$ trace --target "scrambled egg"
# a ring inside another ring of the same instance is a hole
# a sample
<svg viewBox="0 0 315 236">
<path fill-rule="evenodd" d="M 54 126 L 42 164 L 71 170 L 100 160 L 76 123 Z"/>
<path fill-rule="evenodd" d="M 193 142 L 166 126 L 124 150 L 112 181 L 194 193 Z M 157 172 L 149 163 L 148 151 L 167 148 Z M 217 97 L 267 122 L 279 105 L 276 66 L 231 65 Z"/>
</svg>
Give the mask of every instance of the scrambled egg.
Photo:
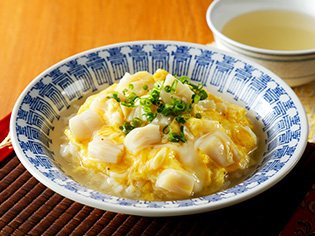
<svg viewBox="0 0 315 236">
<path fill-rule="evenodd" d="M 251 121 L 247 118 L 245 109 L 228 103 L 204 90 L 201 84 L 193 86 L 186 77 L 176 78 L 160 68 L 154 75 L 143 71 L 132 75 L 127 73 L 118 84 L 113 85 L 96 95 L 89 97 L 74 117 L 69 120 L 69 125 L 65 131 L 68 144 L 76 147 L 76 154 L 80 161 L 80 165 L 76 166 L 77 171 L 101 173 L 106 176 L 108 186 L 112 183 L 120 187 L 116 194 L 120 197 L 126 197 L 144 200 L 165 200 L 182 199 L 201 196 L 213 193 L 222 189 L 230 173 L 241 172 L 250 167 L 252 160 L 249 155 L 257 147 L 257 139 Z"/>
</svg>

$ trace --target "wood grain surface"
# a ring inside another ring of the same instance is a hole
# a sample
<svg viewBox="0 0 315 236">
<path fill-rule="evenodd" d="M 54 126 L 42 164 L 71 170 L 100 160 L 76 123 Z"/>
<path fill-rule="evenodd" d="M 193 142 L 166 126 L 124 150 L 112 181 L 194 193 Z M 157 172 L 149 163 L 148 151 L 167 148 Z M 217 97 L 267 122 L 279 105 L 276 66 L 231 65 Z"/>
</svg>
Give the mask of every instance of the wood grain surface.
<svg viewBox="0 0 315 236">
<path fill-rule="evenodd" d="M 213 41 L 213 36 L 206 22 L 206 11 L 213 0 L 0 0 L 0 119 L 11 111 L 18 97 L 28 84 L 43 71 L 63 59 L 83 51 L 97 47 L 115 43 L 138 40 L 174 40 L 205 44 Z"/>
</svg>

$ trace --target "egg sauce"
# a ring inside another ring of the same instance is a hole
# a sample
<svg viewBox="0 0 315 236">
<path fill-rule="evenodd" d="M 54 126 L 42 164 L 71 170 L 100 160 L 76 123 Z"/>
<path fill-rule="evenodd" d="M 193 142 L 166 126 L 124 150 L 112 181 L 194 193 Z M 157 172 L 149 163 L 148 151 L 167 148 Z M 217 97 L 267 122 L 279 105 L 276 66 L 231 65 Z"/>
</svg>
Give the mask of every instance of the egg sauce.
<svg viewBox="0 0 315 236">
<path fill-rule="evenodd" d="M 184 199 L 208 195 L 227 188 L 255 164 L 251 154 L 257 147 L 257 138 L 253 131 L 253 124 L 246 116 L 246 112 L 244 108 L 231 104 L 201 89 L 207 93 L 207 97 L 202 100 L 192 100 L 194 93 L 188 85 L 183 83 L 164 70 L 160 69 L 153 76 L 147 72 L 139 72 L 133 75 L 127 73 L 118 84 L 114 84 L 96 95 L 90 96 L 71 119 L 64 132 L 65 139 L 61 146 L 61 155 L 70 163 L 68 168 L 72 168 L 72 172 L 79 176 L 83 183 L 93 189 L 111 195 L 133 199 L 155 201 Z M 159 90 L 159 103 L 165 105 L 175 99 L 190 108 L 180 114 L 185 119 L 180 122 L 176 119 L 176 115 L 167 115 L 157 111 L 157 106 L 151 105 L 151 112 L 156 115 L 153 120 L 147 119 L 146 109 L 139 102 L 140 98 L 150 98 L 153 90 Z M 164 88 L 168 85 L 174 85 L 174 80 L 178 80 L 175 91 L 165 92 Z M 131 106 L 125 103 L 133 92 L 138 96 Z M 156 89 L 156 85 L 159 80 L 162 87 Z M 136 123 L 135 128 L 131 125 L 135 120 L 140 122 Z M 125 131 L 126 125 L 133 129 Z"/>
</svg>

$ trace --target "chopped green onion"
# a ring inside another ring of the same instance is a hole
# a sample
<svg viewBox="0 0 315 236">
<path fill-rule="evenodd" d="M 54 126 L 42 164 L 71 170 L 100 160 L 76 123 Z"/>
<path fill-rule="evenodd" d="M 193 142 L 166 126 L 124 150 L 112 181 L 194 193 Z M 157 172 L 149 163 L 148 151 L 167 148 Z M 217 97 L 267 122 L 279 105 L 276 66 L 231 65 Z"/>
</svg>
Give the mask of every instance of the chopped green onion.
<svg viewBox="0 0 315 236">
<path fill-rule="evenodd" d="M 168 125 L 166 125 L 163 129 L 163 134 L 169 134 L 170 130 L 170 126 Z"/>
<path fill-rule="evenodd" d="M 131 91 L 132 90 L 134 89 L 134 85 L 133 84 L 129 84 L 128 87 Z"/>
<path fill-rule="evenodd" d="M 156 81 L 154 85 L 154 88 L 158 90 L 160 90 L 163 86 L 165 80 L 161 81 Z"/>
<path fill-rule="evenodd" d="M 169 133 L 169 140 L 172 142 L 179 142 L 179 138 L 180 136 L 174 132 L 170 132 L 172 133 Z"/>
<path fill-rule="evenodd" d="M 178 84 L 178 80 L 177 79 L 173 81 L 171 85 L 171 89 L 172 91 L 176 91 Z"/>
<path fill-rule="evenodd" d="M 122 92 L 125 96 L 126 94 L 127 91 L 128 93 L 128 89 L 126 87 Z"/>
<path fill-rule="evenodd" d="M 180 129 L 181 133 L 181 137 L 184 137 L 184 126 L 181 126 Z"/>
<path fill-rule="evenodd" d="M 179 140 L 184 143 L 187 141 L 184 137 L 179 137 Z"/>
<path fill-rule="evenodd" d="M 144 106 L 143 109 L 143 111 L 147 113 L 151 112 L 151 108 L 147 106 Z"/>
<path fill-rule="evenodd" d="M 129 84 L 122 92 L 126 97 L 124 102 L 118 96 L 118 92 L 113 93 L 112 97 L 106 97 L 116 99 L 122 105 L 128 107 L 137 107 L 139 103 L 142 106 L 143 114 L 148 122 L 152 122 L 160 112 L 163 116 L 172 116 L 178 123 L 183 124 L 191 118 L 191 113 L 193 110 L 193 103 L 197 103 L 201 100 L 208 98 L 208 93 L 203 89 L 204 85 L 200 83 L 196 85 L 192 82 L 188 76 L 182 76 L 179 78 L 174 76 L 176 79 L 169 85 L 164 86 L 165 80 L 161 81 L 156 81 L 154 84 L 154 88 L 149 90 L 148 83 L 142 86 L 143 90 L 147 90 L 150 96 L 141 98 L 134 92 L 130 91 L 134 89 L 134 84 Z M 161 89 L 171 94 L 177 90 L 179 81 L 187 85 L 193 93 L 191 103 L 186 103 L 178 98 L 171 96 L 171 101 L 166 104 L 160 96 Z M 171 132 L 171 127 L 168 125 L 163 128 L 163 133 L 168 135 L 171 142 L 184 142 L 188 141 L 184 137 L 184 126 L 181 125 L 180 135 L 175 132 Z M 142 125 L 144 121 L 137 117 L 136 116 L 130 123 L 126 122 L 120 127 L 126 135 L 128 133 L 133 129 Z M 196 112 L 195 117 L 201 119 L 201 114 Z M 127 96 L 128 89 L 130 94 Z M 152 112 L 156 110 L 156 113 Z"/>
<path fill-rule="evenodd" d="M 189 80 L 191 79 L 187 76 L 182 76 L 178 79 L 183 83 L 184 83 Z"/>
<path fill-rule="evenodd" d="M 192 104 L 190 103 L 186 105 L 186 112 L 191 112 L 192 110 Z"/>
<path fill-rule="evenodd" d="M 148 106 L 148 107 L 152 106 L 152 101 L 148 98 L 141 98 L 140 100 L 140 104 L 143 106 Z"/>
<path fill-rule="evenodd" d="M 202 89 L 204 85 L 202 84 L 204 83 L 199 83 L 197 89 L 200 90 Z"/>
<path fill-rule="evenodd" d="M 126 122 L 124 122 L 122 126 L 118 127 L 126 134 L 127 134 L 132 130 L 135 128 L 136 128 L 142 125 L 143 121 L 140 118 L 136 117 L 135 118 L 134 117 L 130 123 Z"/>
<path fill-rule="evenodd" d="M 126 103 L 130 103 L 134 102 L 135 99 L 139 97 L 136 95 L 137 94 L 133 92 L 129 94 L 129 95 L 125 100 Z"/>
<path fill-rule="evenodd" d="M 195 116 L 195 117 L 199 119 L 203 117 L 202 116 L 200 113 L 196 113 Z"/>
<path fill-rule="evenodd" d="M 121 102 L 120 104 L 127 107 L 134 107 L 136 106 L 132 103 Z"/>
<path fill-rule="evenodd" d="M 185 110 L 186 107 L 185 104 L 181 103 L 182 104 L 176 104 L 174 108 L 175 111 L 181 111 Z"/>
<path fill-rule="evenodd" d="M 143 87 L 144 90 L 147 90 L 148 89 L 148 85 L 146 84 L 144 84 Z"/>
<path fill-rule="evenodd" d="M 161 113 L 165 107 L 166 106 L 162 103 L 161 102 L 158 106 L 157 111 L 159 113 Z"/>
<path fill-rule="evenodd" d="M 166 85 L 164 88 L 164 91 L 168 93 L 172 92 L 171 91 L 171 86 L 170 85 Z"/>
<path fill-rule="evenodd" d="M 118 96 L 118 92 L 114 92 L 112 96 L 113 97 L 107 96 L 108 100 L 109 99 L 113 98 L 114 99 L 118 102 L 122 101 L 121 100 Z"/>
<path fill-rule="evenodd" d="M 184 114 L 183 118 L 186 120 L 190 119 L 191 118 L 191 114 L 189 113 L 185 113 L 187 114 Z"/>
<path fill-rule="evenodd" d="M 152 103 L 155 104 L 158 102 L 160 96 L 160 92 L 156 90 L 151 90 L 150 93 L 150 95 L 152 99 Z"/>
<path fill-rule="evenodd" d="M 203 100 L 207 98 L 208 96 L 207 92 L 204 90 L 202 90 L 199 92 L 200 100 Z"/>
<path fill-rule="evenodd" d="M 181 100 L 179 99 L 177 99 L 172 96 L 171 97 L 171 101 L 174 105 L 175 104 L 181 103 Z"/>
<path fill-rule="evenodd" d="M 190 86 L 194 89 L 198 88 L 197 87 L 194 83 L 190 82 L 187 80 L 186 79 L 185 84 L 186 84 Z"/>
<path fill-rule="evenodd" d="M 128 122 L 124 122 L 122 126 L 118 127 L 126 134 L 128 134 L 134 127 L 131 126 Z"/>
<path fill-rule="evenodd" d="M 143 122 L 140 118 L 136 117 L 132 119 L 131 124 L 133 127 L 137 127 L 141 126 Z"/>
<path fill-rule="evenodd" d="M 176 121 L 182 124 L 183 124 L 187 121 L 181 116 L 179 115 L 175 118 L 176 120 Z"/>
<path fill-rule="evenodd" d="M 196 103 L 197 104 L 200 100 L 200 96 L 197 94 L 193 94 L 193 99 L 194 103 Z"/>
<path fill-rule="evenodd" d="M 165 108 L 169 109 L 173 109 L 174 105 L 173 103 L 166 103 L 165 106 Z"/>
<path fill-rule="evenodd" d="M 166 107 L 165 106 L 161 113 L 165 116 L 168 116 L 172 114 L 174 112 L 172 110 Z"/>
<path fill-rule="evenodd" d="M 149 112 L 144 114 L 146 117 L 147 121 L 151 122 L 156 118 L 157 114 L 158 113 Z"/>
<path fill-rule="evenodd" d="M 170 132 L 169 135 L 169 140 L 172 142 L 180 142 L 180 141 L 184 143 L 187 141 L 184 137 L 184 128 L 185 127 L 181 126 L 181 132 L 179 136 L 178 134 L 174 132 Z"/>
</svg>

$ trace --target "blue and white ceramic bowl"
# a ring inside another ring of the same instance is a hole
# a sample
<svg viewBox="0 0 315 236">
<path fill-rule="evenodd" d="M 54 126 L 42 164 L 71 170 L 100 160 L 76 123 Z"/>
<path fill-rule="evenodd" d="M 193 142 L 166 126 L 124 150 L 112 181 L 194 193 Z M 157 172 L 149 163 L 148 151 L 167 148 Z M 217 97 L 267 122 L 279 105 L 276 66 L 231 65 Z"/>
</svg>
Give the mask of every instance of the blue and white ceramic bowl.
<svg viewBox="0 0 315 236">
<path fill-rule="evenodd" d="M 221 33 L 223 26 L 230 20 L 235 17 L 245 13 L 263 10 L 281 10 L 297 12 L 311 16 L 315 18 L 315 5 L 313 0 L 238 0 L 217 0 L 212 2 L 207 11 L 206 18 L 208 25 L 212 32 L 215 40 L 215 46 L 220 49 L 240 55 L 258 63 L 275 73 L 289 85 L 294 87 L 306 84 L 315 80 L 315 48 L 304 50 L 287 51 L 281 50 L 272 50 L 259 48 L 243 44 L 229 38 Z"/>
<path fill-rule="evenodd" d="M 250 198 L 266 190 L 278 182 L 293 168 L 300 158 L 306 146 L 308 133 L 307 118 L 301 103 L 289 86 L 273 73 L 261 66 L 246 59 L 201 45 L 189 43 L 169 41 L 139 41 L 116 44 L 93 49 L 76 55 L 62 61 L 48 69 L 33 80 L 23 92 L 17 101 L 12 113 L 10 128 L 12 141 L 14 149 L 21 162 L 32 175 L 49 188 L 70 199 L 96 208 L 123 213 L 146 216 L 168 216 L 190 214 L 214 210 L 232 205 Z M 130 200 L 111 196 L 95 191 L 83 186 L 64 174 L 63 167 L 58 161 L 59 152 L 55 137 L 63 115 L 74 109 L 75 104 L 82 104 L 87 96 L 100 91 L 113 83 L 118 82 L 126 72 L 148 71 L 152 73 L 158 68 L 162 68 L 173 74 L 182 75 L 187 75 L 194 81 L 203 82 L 210 92 L 228 101 L 245 107 L 258 128 L 260 140 L 258 156 L 260 162 L 252 174 L 245 180 L 236 186 L 215 194 L 203 197 L 186 200 L 157 202 Z"/>
</svg>

